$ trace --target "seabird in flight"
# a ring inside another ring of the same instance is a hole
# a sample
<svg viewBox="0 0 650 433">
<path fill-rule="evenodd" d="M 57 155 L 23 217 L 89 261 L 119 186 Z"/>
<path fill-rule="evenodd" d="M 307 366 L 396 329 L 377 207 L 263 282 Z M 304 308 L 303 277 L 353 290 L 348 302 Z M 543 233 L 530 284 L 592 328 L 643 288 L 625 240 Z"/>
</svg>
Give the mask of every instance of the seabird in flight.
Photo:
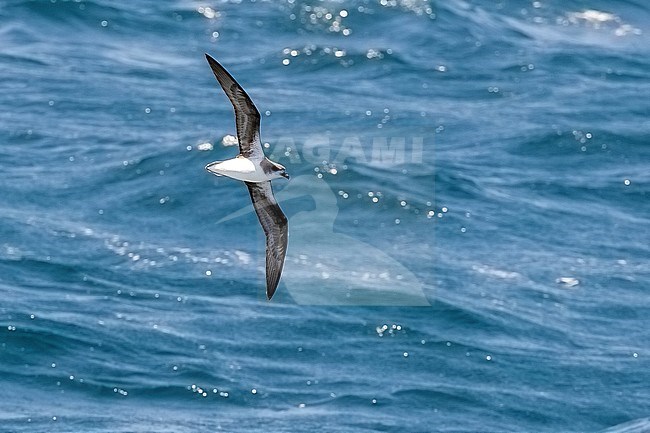
<svg viewBox="0 0 650 433">
<path fill-rule="evenodd" d="M 206 58 L 215 76 L 234 108 L 236 125 L 240 154 L 229 160 L 212 162 L 205 167 L 208 171 L 218 176 L 222 175 L 245 182 L 248 188 L 253 205 L 266 236 L 266 296 L 270 300 L 275 292 L 279 282 L 287 249 L 288 233 L 287 219 L 274 197 L 270 180 L 282 177 L 289 179 L 285 167 L 266 158 L 260 140 L 260 114 L 248 95 L 229 73 L 214 59 L 206 53 Z"/>
</svg>

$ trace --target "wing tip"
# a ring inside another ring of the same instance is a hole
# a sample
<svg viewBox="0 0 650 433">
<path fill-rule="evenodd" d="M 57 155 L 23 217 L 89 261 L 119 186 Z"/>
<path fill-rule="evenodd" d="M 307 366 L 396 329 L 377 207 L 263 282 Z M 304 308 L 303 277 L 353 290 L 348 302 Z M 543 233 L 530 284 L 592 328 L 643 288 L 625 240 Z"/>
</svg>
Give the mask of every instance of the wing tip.
<svg viewBox="0 0 650 433">
<path fill-rule="evenodd" d="M 280 279 L 281 279 L 282 267 L 278 270 L 274 270 L 269 273 L 269 271 L 267 268 L 266 289 L 267 300 L 271 300 L 275 293 L 279 285 Z"/>
<path fill-rule="evenodd" d="M 217 60 L 209 54 L 208 53 L 204 53 L 207 61 L 209 64 L 212 70 L 216 73 L 215 68 L 219 69 L 223 69 L 223 65 L 222 67 Z"/>
<path fill-rule="evenodd" d="M 268 302 L 269 301 L 270 301 L 277 289 L 277 287 L 279 283 L 279 276 L 274 280 L 276 281 L 267 281 L 266 294 Z"/>
</svg>

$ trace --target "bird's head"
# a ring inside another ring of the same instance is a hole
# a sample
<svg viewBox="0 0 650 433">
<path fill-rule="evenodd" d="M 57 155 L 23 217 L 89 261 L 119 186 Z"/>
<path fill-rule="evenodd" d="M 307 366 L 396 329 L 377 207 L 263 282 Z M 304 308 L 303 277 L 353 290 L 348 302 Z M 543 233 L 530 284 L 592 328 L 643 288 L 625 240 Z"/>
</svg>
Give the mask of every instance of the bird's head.
<svg viewBox="0 0 650 433">
<path fill-rule="evenodd" d="M 276 163 L 272 163 L 271 172 L 274 176 L 276 178 L 283 177 L 287 179 L 291 179 L 289 175 L 286 171 L 285 167 L 280 164 Z"/>
</svg>

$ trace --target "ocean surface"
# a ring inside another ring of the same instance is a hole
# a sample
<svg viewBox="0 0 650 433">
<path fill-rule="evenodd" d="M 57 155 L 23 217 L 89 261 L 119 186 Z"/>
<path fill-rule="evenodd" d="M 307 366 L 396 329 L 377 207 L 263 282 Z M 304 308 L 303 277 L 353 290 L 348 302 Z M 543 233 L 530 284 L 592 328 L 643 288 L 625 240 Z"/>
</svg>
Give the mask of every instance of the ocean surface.
<svg viewBox="0 0 650 433">
<path fill-rule="evenodd" d="M 545 1 L 303 0 L 259 1 L 0 0 L 0 432 L 520 432 L 650 432 L 650 5 L 640 0 Z M 233 110 L 204 59 L 209 52 L 235 76 L 262 112 L 262 137 L 268 155 L 286 167 L 293 179 L 273 181 L 277 197 L 290 222 L 289 248 L 283 278 L 272 302 L 264 297 L 264 238 L 243 184 L 205 172 L 205 164 L 237 155 Z"/>
</svg>

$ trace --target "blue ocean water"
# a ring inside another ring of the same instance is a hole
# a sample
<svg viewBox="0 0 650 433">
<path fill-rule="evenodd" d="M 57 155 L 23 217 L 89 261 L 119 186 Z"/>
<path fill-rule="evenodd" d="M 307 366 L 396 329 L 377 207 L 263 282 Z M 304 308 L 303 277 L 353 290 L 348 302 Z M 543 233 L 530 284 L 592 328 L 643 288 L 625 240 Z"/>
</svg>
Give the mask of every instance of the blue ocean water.
<svg viewBox="0 0 650 433">
<path fill-rule="evenodd" d="M 67 1 L 3 0 L 0 9 L 0 432 L 145 432 L 258 431 L 262 432 L 595 431 L 638 432 L 650 430 L 650 7 L 642 1 L 465 1 L 381 0 L 331 1 Z M 246 89 L 262 113 L 262 138 L 274 159 L 287 166 L 293 180 L 275 182 L 277 196 L 290 221 L 290 242 L 284 276 L 274 300 L 264 300 L 264 239 L 243 185 L 207 174 L 203 165 L 238 153 L 224 137 L 235 133 L 232 109 L 205 62 L 205 51 L 223 63 Z"/>
</svg>

